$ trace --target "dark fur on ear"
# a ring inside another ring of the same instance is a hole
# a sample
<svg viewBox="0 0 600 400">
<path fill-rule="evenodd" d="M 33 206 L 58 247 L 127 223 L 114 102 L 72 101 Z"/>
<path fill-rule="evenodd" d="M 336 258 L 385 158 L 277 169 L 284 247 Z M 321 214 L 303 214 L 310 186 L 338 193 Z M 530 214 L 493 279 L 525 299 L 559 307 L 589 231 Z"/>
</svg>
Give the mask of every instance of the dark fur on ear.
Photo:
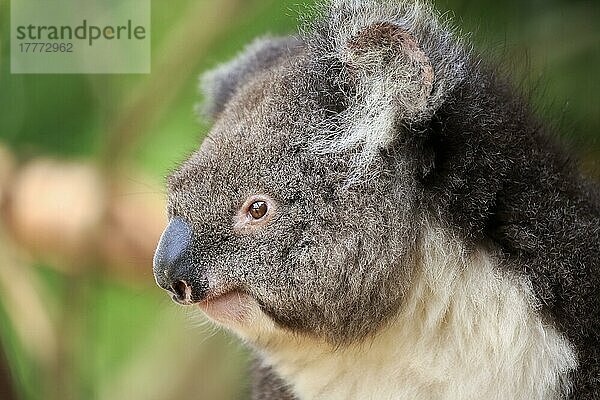
<svg viewBox="0 0 600 400">
<path fill-rule="evenodd" d="M 239 88 L 249 81 L 255 75 L 274 66 L 297 48 L 300 42 L 297 38 L 291 36 L 285 37 L 267 37 L 258 38 L 250 44 L 235 58 L 231 61 L 221 65 L 201 76 L 200 89 L 204 96 L 204 101 L 199 108 L 199 114 L 212 120 L 216 119 Z"/>
</svg>

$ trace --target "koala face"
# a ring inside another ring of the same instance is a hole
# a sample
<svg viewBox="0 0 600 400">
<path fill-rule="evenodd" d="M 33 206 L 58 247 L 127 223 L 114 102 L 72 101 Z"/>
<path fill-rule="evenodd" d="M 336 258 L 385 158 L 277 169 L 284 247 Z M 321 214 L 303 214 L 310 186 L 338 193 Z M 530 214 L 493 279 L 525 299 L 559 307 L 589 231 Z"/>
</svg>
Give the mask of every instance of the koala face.
<svg viewBox="0 0 600 400">
<path fill-rule="evenodd" d="M 306 334 L 339 344 L 369 335 L 397 312 L 410 285 L 416 244 L 423 220 L 418 204 L 417 163 L 411 155 L 415 141 L 394 134 L 405 120 L 412 119 L 416 127 L 439 99 L 445 81 L 441 79 L 432 90 L 433 73 L 444 74 L 444 65 L 434 68 L 407 30 L 397 25 L 359 20 L 354 28 L 332 34 L 333 20 L 317 35 L 306 38 L 263 39 L 254 43 L 237 59 L 209 74 L 204 78 L 208 113 L 216 122 L 202 145 L 168 180 L 170 225 L 164 233 L 155 256 L 154 271 L 158 284 L 172 293 L 175 300 L 183 304 L 198 304 L 211 318 L 254 340 L 267 340 L 276 333 Z"/>
<path fill-rule="evenodd" d="M 307 109 L 307 96 L 289 99 L 288 92 L 302 90 L 290 71 L 280 69 L 256 80 L 237 95 L 219 117 L 200 150 L 190 157 L 169 179 L 169 218 L 185 228 L 177 228 L 177 247 L 186 254 L 172 264 L 156 262 L 158 279 L 162 286 L 173 291 L 182 303 L 202 303 L 208 314 L 226 325 L 246 329 L 244 320 L 252 305 L 281 328 L 337 339 L 366 334 L 372 327 L 381 323 L 397 306 L 403 291 L 401 276 L 406 275 L 406 266 L 399 262 L 397 270 L 389 270 L 382 255 L 401 238 L 388 227 L 403 216 L 391 211 L 397 204 L 390 204 L 390 193 L 410 210 L 410 196 L 392 191 L 391 180 L 381 180 L 381 187 L 359 190 L 344 187 L 349 167 L 348 158 L 315 153 L 310 143 L 315 137 L 314 127 L 321 125 L 319 108 Z M 227 294 L 227 304 L 214 300 Z"/>
</svg>

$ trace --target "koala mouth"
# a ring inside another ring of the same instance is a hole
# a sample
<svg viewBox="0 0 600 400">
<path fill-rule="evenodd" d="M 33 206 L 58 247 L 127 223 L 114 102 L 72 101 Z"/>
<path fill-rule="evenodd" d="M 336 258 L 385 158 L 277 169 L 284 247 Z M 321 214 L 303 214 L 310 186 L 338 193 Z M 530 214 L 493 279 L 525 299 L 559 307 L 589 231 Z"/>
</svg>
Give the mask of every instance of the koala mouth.
<svg viewBox="0 0 600 400">
<path fill-rule="evenodd" d="M 249 306 L 252 300 L 247 294 L 237 290 L 233 290 L 223 294 L 213 295 L 198 303 L 199 308 L 210 318 L 222 323 L 233 322 L 243 322 L 246 318 L 248 316 Z"/>
</svg>

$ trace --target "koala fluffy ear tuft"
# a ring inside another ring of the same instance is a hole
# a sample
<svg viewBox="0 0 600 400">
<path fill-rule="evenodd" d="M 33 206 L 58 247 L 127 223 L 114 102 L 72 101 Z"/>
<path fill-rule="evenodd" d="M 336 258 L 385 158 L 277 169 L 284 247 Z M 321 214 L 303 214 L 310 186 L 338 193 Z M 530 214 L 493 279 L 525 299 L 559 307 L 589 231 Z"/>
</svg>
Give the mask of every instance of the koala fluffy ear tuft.
<svg viewBox="0 0 600 400">
<path fill-rule="evenodd" d="M 200 79 L 200 90 L 204 97 L 203 103 L 198 108 L 199 114 L 212 120 L 216 119 L 223 110 L 228 102 L 242 86 L 259 73 L 275 65 L 299 45 L 299 39 L 290 36 L 286 37 L 264 37 L 257 39 L 250 44 L 231 61 L 221 65 L 203 74 Z"/>
<path fill-rule="evenodd" d="M 329 146 L 337 150 L 359 147 L 363 149 L 362 156 L 367 157 L 360 162 L 366 162 L 391 143 L 397 135 L 399 124 L 409 125 L 414 122 L 419 122 L 432 116 L 435 105 L 434 91 L 435 71 L 429 58 L 411 33 L 398 24 L 391 22 L 376 22 L 356 29 L 354 33 L 344 32 L 348 35 L 336 45 L 336 57 L 345 67 L 347 83 L 353 88 L 353 98 L 349 101 L 350 105 L 341 117 L 343 134 L 330 142 Z"/>
<path fill-rule="evenodd" d="M 376 85 L 387 84 L 387 90 L 401 103 L 399 109 L 407 119 L 415 118 L 426 109 L 428 99 L 432 92 L 434 77 L 433 69 L 429 59 L 417 44 L 415 38 L 409 33 L 398 25 L 388 22 L 380 22 L 363 28 L 347 41 L 347 50 L 343 54 L 343 60 L 350 70 L 350 74 L 355 76 L 358 80 L 357 84 L 362 85 L 364 90 L 371 90 Z"/>
<path fill-rule="evenodd" d="M 421 126 L 431 119 L 464 78 L 469 60 L 469 49 L 464 47 L 452 28 L 432 9 L 428 2 L 408 0 L 385 1 L 332 0 L 317 25 L 314 47 L 324 53 L 323 61 L 335 65 L 341 64 L 340 80 L 351 89 L 347 91 L 347 107 L 327 129 L 321 140 L 316 143 L 317 150 L 325 152 L 344 152 L 349 150 L 356 155 L 357 170 L 369 171 L 368 166 L 381 152 L 395 143 L 399 136 L 409 133 L 411 126 Z"/>
</svg>

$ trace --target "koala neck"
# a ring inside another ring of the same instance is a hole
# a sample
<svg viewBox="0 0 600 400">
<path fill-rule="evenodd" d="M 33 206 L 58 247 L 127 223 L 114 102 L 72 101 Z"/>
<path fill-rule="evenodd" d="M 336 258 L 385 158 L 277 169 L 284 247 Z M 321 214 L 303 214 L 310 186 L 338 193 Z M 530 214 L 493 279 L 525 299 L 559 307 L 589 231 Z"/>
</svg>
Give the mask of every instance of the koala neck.
<svg viewBox="0 0 600 400">
<path fill-rule="evenodd" d="M 469 253 L 459 241 L 451 239 L 440 229 L 431 229 L 425 236 L 422 245 L 422 261 L 402 310 L 386 327 L 367 340 L 340 348 L 334 348 L 315 339 L 296 337 L 280 340 L 264 349 L 265 360 L 290 384 L 299 399 L 418 399 L 547 399 L 562 398 L 569 387 L 568 374 L 577 364 L 574 351 L 564 336 L 541 319 L 534 310 L 532 293 L 527 281 L 503 272 L 498 268 L 498 261 L 488 252 L 482 249 Z"/>
</svg>

